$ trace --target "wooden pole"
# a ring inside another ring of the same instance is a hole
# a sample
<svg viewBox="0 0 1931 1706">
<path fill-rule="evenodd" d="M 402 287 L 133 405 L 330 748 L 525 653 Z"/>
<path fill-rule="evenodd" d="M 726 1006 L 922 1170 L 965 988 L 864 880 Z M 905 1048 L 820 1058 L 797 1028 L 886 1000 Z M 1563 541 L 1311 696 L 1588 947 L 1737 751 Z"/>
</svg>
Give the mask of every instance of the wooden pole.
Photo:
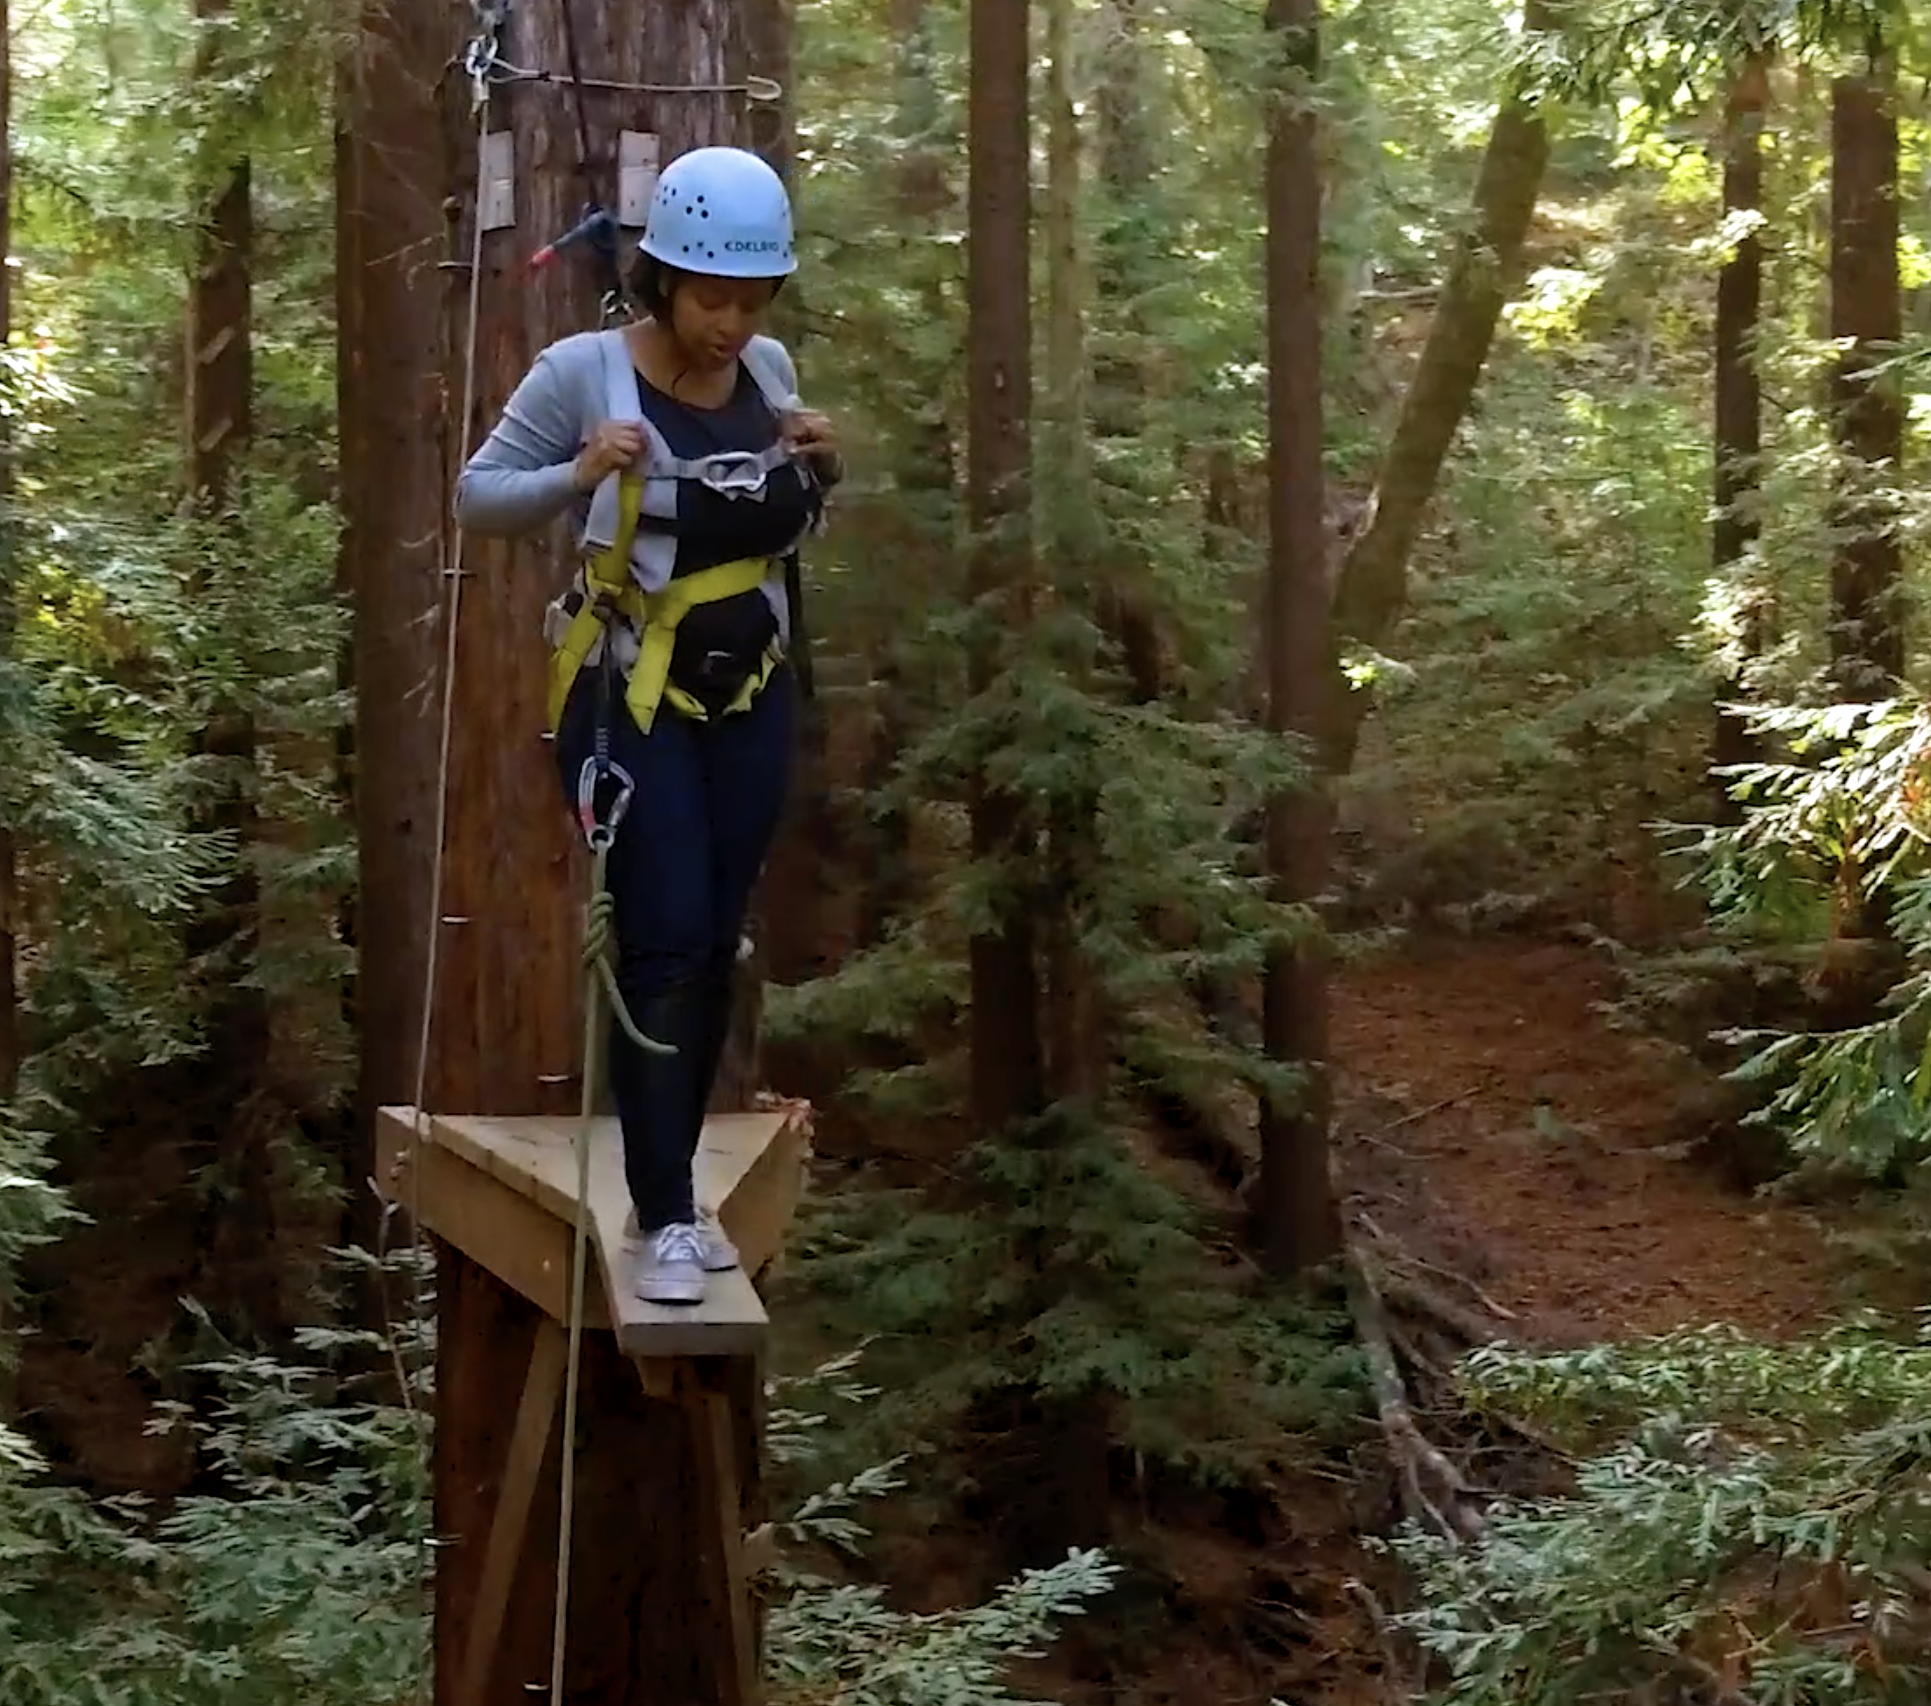
<svg viewBox="0 0 1931 1706">
<path fill-rule="evenodd" d="M 366 1186 L 375 1165 L 376 1109 L 412 1102 L 434 838 L 442 574 L 448 513 L 439 285 L 446 238 L 436 88 L 457 38 L 457 19 L 436 0 L 364 0 L 361 22 L 339 68 L 337 159 L 338 408 L 344 526 L 338 582 L 350 610 L 355 725 L 343 756 L 356 829 L 360 873 L 345 932 L 358 957 L 348 1007 L 359 1041 L 355 1134 L 343 1169 L 350 1197 L 347 1236 L 367 1249 L 377 1247 L 377 1202 Z"/>
<path fill-rule="evenodd" d="M 455 682 L 441 975 L 427 1104 L 435 1109 L 511 1115 L 569 1111 L 581 1094 L 578 929 L 587 867 L 563 800 L 546 728 L 546 658 L 540 631 L 546 603 L 567 583 L 567 538 L 561 522 L 547 538 L 520 542 L 468 540 Z M 494 94 L 489 124 L 510 136 L 514 224 L 484 233 L 473 413 L 451 440 L 444 492 L 540 349 L 561 336 L 595 327 L 607 276 L 585 244 L 532 273 L 530 255 L 577 222 L 590 200 L 617 207 L 619 137 L 624 130 L 656 134 L 663 163 L 697 145 L 748 141 L 751 126 L 743 94 L 584 92 L 581 107 L 569 83 L 528 82 Z M 721 0 L 636 9 L 573 0 L 577 59 L 585 79 L 656 84 L 728 84 L 742 81 L 747 68 L 740 9 Z M 569 76 L 565 0 L 512 8 L 502 36 L 502 57 L 520 67 Z M 459 254 L 468 257 L 476 180 L 476 127 L 466 82 L 453 76 L 444 86 L 451 205 L 461 206 Z M 449 275 L 446 394 L 460 399 L 469 280 L 455 269 Z M 637 232 L 619 242 L 626 266 Z"/>
<path fill-rule="evenodd" d="M 578 937 L 586 871 L 546 740 L 543 606 L 567 582 L 567 540 L 463 541 L 439 920 L 430 921 L 451 489 L 456 474 L 538 352 L 555 338 L 594 327 L 609 274 L 585 246 L 532 274 L 530 255 L 578 221 L 590 201 L 618 211 L 621 133 L 652 133 L 664 163 L 695 145 L 751 140 L 743 92 L 642 93 L 572 85 L 573 70 L 603 83 L 740 84 L 749 70 L 739 10 L 722 0 L 638 10 L 574 0 L 507 7 L 499 45 L 503 61 L 554 78 L 494 86 L 488 104 L 490 170 L 471 367 L 470 258 L 479 208 L 478 121 L 458 58 L 476 14 L 453 0 L 411 0 L 367 15 L 342 140 L 344 477 L 351 525 L 344 575 L 355 596 L 358 728 L 354 770 L 363 859 L 356 925 L 365 1119 L 379 1100 L 495 1117 L 573 1112 L 580 1098 Z M 633 1365 L 603 1330 L 585 1335 L 578 1438 L 561 1439 L 554 1319 L 454 1246 L 438 1243 L 435 1706 L 526 1706 L 548 1687 L 562 1452 L 575 1448 L 576 1509 L 565 1676 L 571 1706 L 739 1706 L 755 1693 L 757 1631 L 745 1582 L 742 1535 L 760 1520 L 761 1379 L 753 1357 Z M 432 928 L 439 961 L 424 1084 L 416 1093 L 418 1021 Z"/>
</svg>

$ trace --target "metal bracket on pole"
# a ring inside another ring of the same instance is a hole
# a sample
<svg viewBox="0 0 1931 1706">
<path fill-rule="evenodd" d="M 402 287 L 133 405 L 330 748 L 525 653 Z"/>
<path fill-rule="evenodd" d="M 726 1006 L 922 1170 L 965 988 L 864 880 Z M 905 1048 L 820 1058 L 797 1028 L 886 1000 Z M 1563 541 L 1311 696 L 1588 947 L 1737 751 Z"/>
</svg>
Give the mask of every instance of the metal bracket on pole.
<svg viewBox="0 0 1931 1706">
<path fill-rule="evenodd" d="M 508 130 L 486 132 L 482 140 L 482 188 L 478 216 L 483 231 L 493 231 L 513 226 L 516 222 L 515 199 L 515 157 L 513 133 Z"/>
<path fill-rule="evenodd" d="M 619 162 L 618 224 L 624 228 L 639 229 L 645 226 L 660 170 L 660 138 L 656 133 L 626 130 L 620 133 Z"/>
</svg>

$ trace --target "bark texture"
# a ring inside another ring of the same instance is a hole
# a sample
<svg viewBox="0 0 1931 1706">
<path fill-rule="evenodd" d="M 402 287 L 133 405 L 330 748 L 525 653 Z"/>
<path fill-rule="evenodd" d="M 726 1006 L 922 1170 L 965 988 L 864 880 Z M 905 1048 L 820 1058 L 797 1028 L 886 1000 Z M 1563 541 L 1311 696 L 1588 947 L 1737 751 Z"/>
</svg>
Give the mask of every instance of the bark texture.
<svg viewBox="0 0 1931 1706">
<path fill-rule="evenodd" d="M 0 1096 L 11 1096 L 17 1084 L 20 1061 L 18 997 L 19 913 L 18 852 L 11 822 L 0 822 Z M 11 501 L 13 482 L 13 442 L 6 423 L 0 421 L 0 662 L 11 658 L 16 624 L 16 589 L 12 530 L 3 510 Z M 10 253 L 12 167 L 10 18 L 7 0 L 0 0 L 0 259 Z M 0 344 L 11 336 L 11 268 L 0 266 Z"/>
<path fill-rule="evenodd" d="M 356 721 L 342 758 L 356 826 L 360 870 L 346 934 L 357 955 L 348 1004 L 359 1046 L 356 1131 L 345 1169 L 353 1192 L 350 1231 L 374 1248 L 374 1198 L 363 1185 L 374 1166 L 374 1110 L 413 1100 L 434 841 L 442 553 L 449 498 L 443 442 L 450 431 L 442 368 L 442 264 L 452 240 L 442 207 L 445 162 L 436 102 L 443 67 L 457 48 L 457 19 L 439 9 L 369 0 L 338 71 L 337 194 L 338 403 L 344 526 L 337 576 L 351 619 L 350 657 L 344 664 L 354 688 Z"/>
<path fill-rule="evenodd" d="M 1271 108 L 1266 163 L 1270 467 L 1269 474 L 1269 560 L 1264 634 L 1270 731 L 1301 738 L 1315 756 L 1316 767 L 1303 787 L 1270 803 L 1266 852 L 1276 897 L 1289 905 L 1312 906 L 1326 882 L 1332 821 L 1331 796 L 1319 764 L 1327 734 L 1324 683 L 1330 655 L 1323 492 L 1323 420 L 1319 265 L 1321 180 L 1317 123 L 1308 91 L 1318 71 L 1318 0 L 1270 0 L 1267 18 L 1293 78 Z M 1266 969 L 1262 1027 L 1269 1056 L 1298 1068 L 1303 1084 L 1291 1106 L 1269 1099 L 1262 1109 L 1259 1214 L 1266 1265 L 1275 1273 L 1294 1273 L 1321 1262 L 1339 1247 L 1328 1167 L 1331 1090 L 1328 1073 L 1328 966 L 1322 943 L 1313 937 L 1292 949 L 1276 949 Z"/>
<path fill-rule="evenodd" d="M 968 514 L 975 536 L 970 584 L 980 599 L 999 599 L 1010 622 L 1020 620 L 1032 573 L 1028 527 L 1031 383 L 1030 322 L 1029 45 L 1027 0 L 971 0 L 969 125 Z M 970 1067 L 972 1113 L 980 1128 L 991 1132 L 1038 1110 L 1043 1098 L 1035 934 L 1024 897 L 1013 896 L 993 924 L 974 935 L 969 946 L 971 994 Z M 1021 879 L 1036 826 L 1029 823 L 1022 800 L 980 775 L 973 792 L 971 840 L 976 859 L 1012 861 L 1014 880 Z M 972 688 L 984 694 L 997 680 L 996 640 L 977 642 L 971 662 Z"/>
</svg>

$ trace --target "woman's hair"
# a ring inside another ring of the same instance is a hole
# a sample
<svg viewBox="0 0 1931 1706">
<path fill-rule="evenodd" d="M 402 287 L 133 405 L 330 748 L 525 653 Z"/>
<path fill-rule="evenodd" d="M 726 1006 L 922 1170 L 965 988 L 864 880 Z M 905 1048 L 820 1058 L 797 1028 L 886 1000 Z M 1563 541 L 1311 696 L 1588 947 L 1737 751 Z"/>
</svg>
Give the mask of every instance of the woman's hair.
<svg viewBox="0 0 1931 1706">
<path fill-rule="evenodd" d="M 639 253 L 624 282 L 625 292 L 635 304 L 654 319 L 668 320 L 672 301 L 678 286 L 688 274 L 649 255 Z M 773 300 L 786 281 L 780 278 L 774 281 Z"/>
<path fill-rule="evenodd" d="M 648 255 L 639 254 L 625 279 L 625 290 L 633 302 L 653 318 L 666 319 L 679 275 L 676 270 Z"/>
</svg>

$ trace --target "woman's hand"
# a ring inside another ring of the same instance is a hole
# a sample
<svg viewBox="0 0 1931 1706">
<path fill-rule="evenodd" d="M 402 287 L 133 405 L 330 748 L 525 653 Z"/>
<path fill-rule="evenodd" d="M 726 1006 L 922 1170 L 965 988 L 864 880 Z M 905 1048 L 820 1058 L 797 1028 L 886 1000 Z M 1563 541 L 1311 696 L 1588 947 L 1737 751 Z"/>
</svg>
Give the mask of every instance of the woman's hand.
<svg viewBox="0 0 1931 1706">
<path fill-rule="evenodd" d="M 788 412 L 780 423 L 784 442 L 792 456 L 808 460 L 821 481 L 826 484 L 835 483 L 842 475 L 842 460 L 838 451 L 836 430 L 828 417 L 815 411 L 801 409 Z"/>
<path fill-rule="evenodd" d="M 640 422 L 607 421 L 599 424 L 579 452 L 574 465 L 574 481 L 579 491 L 592 492 L 608 475 L 628 469 L 642 453 L 644 446 L 644 429 Z"/>
</svg>

